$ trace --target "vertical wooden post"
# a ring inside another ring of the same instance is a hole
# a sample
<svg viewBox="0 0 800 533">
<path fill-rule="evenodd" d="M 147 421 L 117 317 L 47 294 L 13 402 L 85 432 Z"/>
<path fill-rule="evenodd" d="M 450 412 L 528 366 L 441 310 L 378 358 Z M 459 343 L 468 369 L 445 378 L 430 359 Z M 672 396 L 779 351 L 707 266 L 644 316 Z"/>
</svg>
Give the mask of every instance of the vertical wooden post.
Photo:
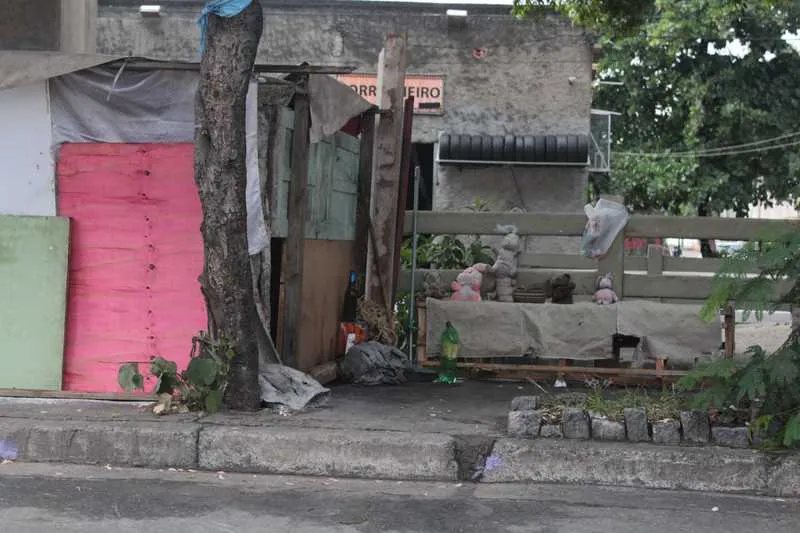
<svg viewBox="0 0 800 533">
<path fill-rule="evenodd" d="M 656 245 L 650 244 L 647 249 L 647 272 L 649 276 L 662 276 L 664 268 L 664 258 L 663 247 L 660 245 Z M 659 298 L 659 302 L 663 302 L 663 298 Z"/>
<path fill-rule="evenodd" d="M 287 212 L 288 224 L 288 233 L 285 245 L 284 280 L 284 314 L 282 344 L 282 360 L 285 365 L 295 367 L 297 362 L 298 331 L 302 314 L 302 299 L 305 228 L 308 206 L 308 187 L 309 139 L 310 113 L 308 94 L 307 76 L 304 76 L 298 84 L 295 95 L 294 118 L 294 128 L 292 141 L 291 180 L 289 184 Z"/>
<path fill-rule="evenodd" d="M 412 298 L 412 302 L 416 303 L 417 331 L 416 337 L 417 341 L 416 349 L 417 365 L 422 367 L 428 363 L 427 352 L 427 328 L 426 301 L 417 301 Z"/>
<path fill-rule="evenodd" d="M 386 39 L 384 48 L 380 54 L 377 79 L 380 114 L 376 130 L 376 149 L 371 194 L 370 217 L 370 235 L 371 243 L 368 248 L 367 263 L 366 298 L 382 306 L 391 312 L 391 286 L 393 278 L 395 247 L 395 233 L 397 226 L 397 194 L 399 189 L 403 117 L 404 85 L 407 60 L 407 35 L 390 34 Z"/>
<path fill-rule="evenodd" d="M 724 311 L 724 324 L 725 346 L 725 358 L 733 358 L 735 354 L 735 329 L 736 311 L 735 302 L 731 301 L 726 304 Z"/>
<path fill-rule="evenodd" d="M 624 246 L 625 230 L 623 229 L 616 237 L 607 253 L 598 263 L 599 276 L 607 273 L 611 273 L 613 277 L 614 288 L 617 295 L 620 300 L 624 299 Z M 624 203 L 623 197 L 615 196 L 603 195 L 601 198 L 619 203 Z"/>
<path fill-rule="evenodd" d="M 363 114 L 361 119 L 359 167 L 356 214 L 353 270 L 363 276 L 366 274 L 366 270 L 369 241 L 368 236 L 369 232 L 370 200 L 372 179 L 375 132 L 375 110 L 369 110 Z"/>
<path fill-rule="evenodd" d="M 397 215 L 395 233 L 395 242 L 391 297 L 393 306 L 396 299 L 397 288 L 400 269 L 400 253 L 402 248 L 405 213 L 407 208 L 406 203 L 409 187 L 409 178 L 413 150 L 412 143 L 414 96 L 410 96 L 405 99 L 402 138 L 400 180 L 397 199 Z M 413 287 L 410 294 L 414 294 Z"/>
</svg>

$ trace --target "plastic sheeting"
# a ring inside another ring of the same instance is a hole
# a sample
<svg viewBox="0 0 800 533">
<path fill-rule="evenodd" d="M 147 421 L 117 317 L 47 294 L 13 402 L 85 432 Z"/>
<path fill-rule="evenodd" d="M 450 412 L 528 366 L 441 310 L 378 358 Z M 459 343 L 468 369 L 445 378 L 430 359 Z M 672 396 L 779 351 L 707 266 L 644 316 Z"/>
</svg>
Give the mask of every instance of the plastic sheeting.
<svg viewBox="0 0 800 533">
<path fill-rule="evenodd" d="M 194 109 L 199 78 L 197 72 L 166 70 L 142 71 L 126 71 L 122 69 L 94 68 L 51 79 L 51 104 L 53 124 L 53 142 L 57 145 L 67 142 L 144 143 L 192 143 L 194 139 Z M 246 109 L 248 248 L 251 255 L 259 254 L 268 244 L 268 233 L 261 203 L 261 184 L 258 161 L 258 84 L 254 80 L 249 87 Z"/>
<path fill-rule="evenodd" d="M 460 357 L 468 358 L 485 357 L 514 357 L 529 356 L 578 360 L 606 359 L 612 357 L 612 335 L 616 333 L 639 337 L 643 340 L 639 350 L 639 358 L 667 358 L 673 364 L 692 365 L 699 359 L 709 358 L 718 348 L 720 341 L 720 321 L 706 323 L 699 318 L 699 306 L 633 300 L 602 306 L 589 302 L 570 304 L 516 304 L 492 302 L 461 302 L 427 299 L 427 349 L 429 357 L 437 357 L 441 354 L 440 337 L 446 321 L 451 321 L 458 331 L 462 342 Z"/>
</svg>

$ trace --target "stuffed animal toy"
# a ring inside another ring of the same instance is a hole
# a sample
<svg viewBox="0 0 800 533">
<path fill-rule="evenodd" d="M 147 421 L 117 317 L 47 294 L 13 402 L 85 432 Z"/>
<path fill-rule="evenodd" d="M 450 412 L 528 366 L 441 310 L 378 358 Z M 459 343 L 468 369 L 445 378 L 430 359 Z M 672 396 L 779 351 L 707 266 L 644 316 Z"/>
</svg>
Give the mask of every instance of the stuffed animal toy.
<svg viewBox="0 0 800 533">
<path fill-rule="evenodd" d="M 450 298 L 453 301 L 481 301 L 481 287 L 483 275 L 488 269 L 488 265 L 481 262 L 470 267 L 459 273 L 455 281 L 452 282 L 451 287 L 453 291 Z"/>
<path fill-rule="evenodd" d="M 438 271 L 433 270 L 426 273 L 423 278 L 423 293 L 426 298 L 443 299 L 448 295 L 444 284 Z"/>
<path fill-rule="evenodd" d="M 597 278 L 597 290 L 592 297 L 592 300 L 601 305 L 613 304 L 619 300 L 613 288 L 613 277 L 611 273 L 608 273 L 603 276 Z"/>
<path fill-rule="evenodd" d="M 513 302 L 513 294 L 516 282 L 518 260 L 520 239 L 517 233 L 517 228 L 513 226 L 498 226 L 497 230 L 507 232 L 503 240 L 494 265 L 488 271 L 495 276 L 496 282 L 496 300 L 502 302 Z"/>
<path fill-rule="evenodd" d="M 546 296 L 550 298 L 552 303 L 559 304 L 573 304 L 573 292 L 576 287 L 569 274 L 565 273 L 551 279 L 546 282 Z"/>
</svg>

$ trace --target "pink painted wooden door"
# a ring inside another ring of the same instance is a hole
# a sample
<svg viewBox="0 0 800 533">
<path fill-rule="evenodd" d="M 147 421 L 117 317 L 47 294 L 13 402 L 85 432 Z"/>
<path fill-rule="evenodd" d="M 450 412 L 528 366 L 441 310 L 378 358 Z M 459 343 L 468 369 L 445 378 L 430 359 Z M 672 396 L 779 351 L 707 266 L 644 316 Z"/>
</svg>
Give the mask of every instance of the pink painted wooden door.
<svg viewBox="0 0 800 533">
<path fill-rule="evenodd" d="M 197 279 L 202 270 L 203 249 L 200 231 L 201 209 L 193 177 L 193 146 L 189 144 L 66 144 L 61 146 L 57 168 L 58 214 L 72 218 L 71 249 L 68 289 L 66 341 L 64 360 L 64 390 L 90 392 L 120 392 L 116 374 L 121 363 L 140 360 L 143 371 L 152 356 L 160 355 L 177 362 L 181 371 L 187 365 L 193 335 L 206 327 L 205 308 Z"/>
</svg>

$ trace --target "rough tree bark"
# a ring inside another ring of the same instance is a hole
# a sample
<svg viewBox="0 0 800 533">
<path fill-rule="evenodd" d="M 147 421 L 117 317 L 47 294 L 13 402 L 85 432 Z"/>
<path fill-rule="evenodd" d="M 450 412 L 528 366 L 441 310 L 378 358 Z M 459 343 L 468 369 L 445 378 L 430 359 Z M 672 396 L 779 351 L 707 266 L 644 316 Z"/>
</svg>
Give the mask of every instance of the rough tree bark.
<svg viewBox="0 0 800 533">
<path fill-rule="evenodd" d="M 205 48 L 200 67 L 200 82 L 196 100 L 195 173 L 203 214 L 201 229 L 205 252 L 204 270 L 200 280 L 207 307 L 209 333 L 212 339 L 226 339 L 232 343 L 236 354 L 234 358 L 225 402 L 230 409 L 248 410 L 259 409 L 260 395 L 258 380 L 258 351 L 256 334 L 259 322 L 255 304 L 247 243 L 245 104 L 249 81 L 263 27 L 263 13 L 259 0 L 253 0 L 252 4 L 238 15 L 228 18 L 213 15 L 209 17 Z"/>
</svg>

